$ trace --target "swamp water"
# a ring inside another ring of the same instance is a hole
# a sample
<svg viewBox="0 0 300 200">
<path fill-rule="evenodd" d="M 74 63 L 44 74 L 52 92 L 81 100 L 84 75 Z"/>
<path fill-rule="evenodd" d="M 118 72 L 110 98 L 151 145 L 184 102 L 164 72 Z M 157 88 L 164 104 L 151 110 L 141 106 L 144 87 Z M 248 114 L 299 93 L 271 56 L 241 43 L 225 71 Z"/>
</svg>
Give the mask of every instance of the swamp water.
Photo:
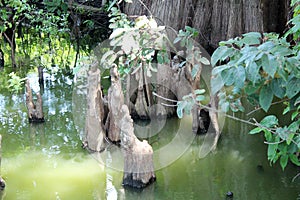
<svg viewBox="0 0 300 200">
<path fill-rule="evenodd" d="M 232 191 L 236 200 L 293 200 L 300 199 L 300 177 L 294 178 L 300 172 L 299 168 L 289 165 L 283 173 L 278 165 L 270 167 L 266 157 L 266 147 L 261 136 L 251 136 L 246 133 L 250 128 L 243 124 L 227 119 L 217 149 L 214 153 L 209 153 L 211 139 L 207 136 L 195 136 L 188 128 L 191 124 L 189 119 L 182 120 L 170 119 L 165 122 L 164 126 L 160 127 L 162 123 L 139 124 L 137 129 L 145 130 L 144 126 L 148 126 L 148 132 L 139 132 L 138 135 L 143 138 L 149 138 L 149 143 L 153 145 L 155 162 L 157 181 L 142 191 L 123 189 L 122 184 L 122 170 L 123 161 L 120 151 L 113 146 L 108 147 L 106 151 L 99 155 L 90 154 L 81 148 L 81 134 L 77 126 L 83 126 L 84 121 L 78 119 L 84 118 L 84 113 L 77 113 L 72 110 L 73 94 L 71 82 L 62 78 L 52 82 L 47 82 L 43 93 L 45 121 L 43 124 L 28 124 L 24 95 L 0 94 L 0 119 L 1 123 L 0 132 L 2 136 L 2 151 L 1 174 L 6 181 L 7 186 L 2 194 L 2 199 L 9 200 L 43 200 L 120 199 L 175 199 L 182 200 L 193 199 L 216 200 L 226 199 L 226 192 Z M 160 134 L 153 134 L 156 129 L 160 129 Z"/>
</svg>

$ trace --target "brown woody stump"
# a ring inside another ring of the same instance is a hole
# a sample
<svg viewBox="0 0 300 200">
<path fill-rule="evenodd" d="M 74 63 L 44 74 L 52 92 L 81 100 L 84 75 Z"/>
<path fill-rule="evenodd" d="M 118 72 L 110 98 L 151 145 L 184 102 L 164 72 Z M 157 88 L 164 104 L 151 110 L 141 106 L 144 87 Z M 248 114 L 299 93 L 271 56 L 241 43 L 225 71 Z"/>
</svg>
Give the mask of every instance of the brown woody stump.
<svg viewBox="0 0 300 200">
<path fill-rule="evenodd" d="M 85 129 L 85 134 L 86 132 L 85 138 L 83 142 L 84 147 L 85 147 L 92 151 L 101 151 L 102 145 L 103 147 L 103 139 L 105 134 L 103 124 L 103 119 L 102 117 L 104 114 L 103 102 L 101 89 L 100 82 L 100 70 L 98 69 L 92 68 L 88 73 L 88 82 L 87 105 L 87 109 Z"/>
<path fill-rule="evenodd" d="M 146 140 L 142 141 L 138 140 L 134 134 L 133 121 L 129 113 L 127 105 L 123 105 L 121 111 L 123 117 L 120 122 L 121 130 L 120 139 L 121 137 L 121 145 L 123 149 L 124 157 L 124 168 L 123 185 L 126 186 L 136 188 L 143 188 L 155 181 L 156 179 L 154 172 L 153 157 L 153 151 L 151 147 Z"/>
<path fill-rule="evenodd" d="M 115 143 L 120 141 L 120 129 L 119 122 L 122 117 L 121 118 L 120 112 L 121 108 L 124 103 L 124 98 L 122 88 L 118 71 L 116 65 L 113 65 L 110 71 L 111 79 L 111 85 L 108 91 L 108 110 L 109 108 L 108 118 L 106 122 L 106 126 L 108 130 L 108 137 L 110 141 L 115 142 Z"/>
<path fill-rule="evenodd" d="M 36 123 L 45 122 L 44 117 L 42 105 L 42 98 L 40 92 L 37 92 L 36 97 L 37 95 L 37 99 L 36 104 L 33 102 L 32 91 L 30 85 L 30 81 L 27 79 L 25 87 L 26 87 L 26 104 L 28 111 L 28 118 L 30 123 Z"/>
</svg>

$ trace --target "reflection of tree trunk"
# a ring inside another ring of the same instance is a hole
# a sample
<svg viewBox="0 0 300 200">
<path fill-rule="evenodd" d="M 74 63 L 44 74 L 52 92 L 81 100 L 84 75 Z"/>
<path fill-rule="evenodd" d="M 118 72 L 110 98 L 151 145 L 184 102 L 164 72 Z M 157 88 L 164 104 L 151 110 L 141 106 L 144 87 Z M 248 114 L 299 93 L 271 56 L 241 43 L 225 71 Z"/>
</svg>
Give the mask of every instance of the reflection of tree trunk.
<svg viewBox="0 0 300 200">
<path fill-rule="evenodd" d="M 11 60 L 13 69 L 15 66 L 16 68 L 15 52 L 16 47 L 15 38 L 15 34 L 16 28 L 13 24 L 13 29 L 12 27 L 10 35 L 8 35 L 7 32 L 4 32 L 4 35 L 9 44 L 11 48 Z"/>
<path fill-rule="evenodd" d="M 4 190 L 4 189 L 6 185 L 5 180 L 4 182 L 4 178 L 3 180 L 1 176 L 0 178 L 0 191 Z M 2 137 L 0 134 L 0 167 L 1 167 L 2 153 L 2 145 L 1 147 L 2 141 Z"/>
<path fill-rule="evenodd" d="M 28 110 L 28 114 L 29 122 L 44 122 L 44 117 L 42 105 L 42 98 L 40 92 L 37 93 L 37 101 L 35 105 L 33 101 L 32 92 L 30 86 L 30 82 L 28 79 L 26 82 L 25 88 L 26 86 L 26 105 Z"/>
<path fill-rule="evenodd" d="M 0 70 L 4 68 L 4 63 L 5 65 L 4 58 L 4 54 L 1 48 L 0 51 Z"/>
</svg>

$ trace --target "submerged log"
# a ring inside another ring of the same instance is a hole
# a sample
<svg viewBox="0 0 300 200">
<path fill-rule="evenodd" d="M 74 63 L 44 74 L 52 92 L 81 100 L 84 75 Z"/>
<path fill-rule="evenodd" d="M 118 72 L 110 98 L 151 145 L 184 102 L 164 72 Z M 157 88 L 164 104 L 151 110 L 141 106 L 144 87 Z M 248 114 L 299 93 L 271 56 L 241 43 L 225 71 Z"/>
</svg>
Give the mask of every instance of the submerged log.
<svg viewBox="0 0 300 200">
<path fill-rule="evenodd" d="M 142 188 L 155 181 L 156 179 L 154 172 L 153 157 L 153 151 L 151 147 L 146 140 L 141 141 L 137 139 L 134 133 L 133 121 L 130 115 L 127 105 L 123 105 L 121 111 L 123 117 L 120 122 L 121 130 L 121 145 L 124 151 L 124 170 L 123 185 L 136 188 Z"/>
<path fill-rule="evenodd" d="M 85 131 L 86 135 L 84 141 L 83 140 L 84 146 L 85 148 L 86 146 L 89 150 L 96 151 L 100 151 L 103 149 L 101 149 L 103 145 L 103 140 L 105 133 L 103 126 L 102 116 L 104 115 L 104 110 L 103 105 L 102 94 L 100 84 L 100 70 L 98 69 L 91 69 L 88 73 L 88 80 L 87 109 L 86 120 Z"/>
<path fill-rule="evenodd" d="M 118 70 L 116 65 L 113 65 L 113 66 L 110 71 L 111 79 L 111 85 L 108 91 L 108 110 L 109 108 L 108 118 L 106 121 L 106 125 L 105 125 L 108 129 L 108 138 L 113 142 L 119 142 L 120 140 L 120 129 L 119 122 L 121 118 L 120 112 L 121 108 L 124 103 L 124 98 L 122 89 L 119 75 Z"/>
<path fill-rule="evenodd" d="M 28 111 L 28 118 L 30 123 L 33 123 L 44 122 L 44 117 L 42 105 L 42 98 L 40 92 L 37 92 L 37 100 L 36 104 L 34 104 L 32 95 L 32 91 L 30 86 L 30 82 L 28 79 L 26 82 L 25 88 L 26 86 L 26 104 Z"/>
</svg>

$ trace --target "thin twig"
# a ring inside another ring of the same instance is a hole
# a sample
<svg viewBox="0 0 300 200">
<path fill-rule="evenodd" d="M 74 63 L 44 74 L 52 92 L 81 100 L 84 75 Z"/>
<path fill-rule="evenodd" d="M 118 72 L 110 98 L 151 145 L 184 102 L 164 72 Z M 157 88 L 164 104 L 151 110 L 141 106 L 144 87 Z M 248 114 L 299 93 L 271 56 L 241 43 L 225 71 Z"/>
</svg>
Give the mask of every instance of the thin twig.
<svg viewBox="0 0 300 200">
<path fill-rule="evenodd" d="M 254 110 L 246 114 L 248 116 L 254 113 L 255 112 L 256 112 L 262 109 L 262 107 L 259 107 Z M 275 102 L 272 103 L 271 106 L 274 105 L 287 101 L 289 99 L 285 99 Z"/>
<path fill-rule="evenodd" d="M 277 142 L 270 142 L 264 141 L 264 144 L 273 145 L 282 143 L 286 140 L 281 140 Z"/>
<path fill-rule="evenodd" d="M 244 120 L 231 115 L 229 115 L 221 111 L 210 107 L 205 105 L 201 105 L 201 107 L 213 112 L 220 113 L 226 117 L 232 119 L 249 125 L 258 127 L 263 128 L 268 130 L 272 133 L 276 135 L 278 134 L 277 132 L 268 127 L 262 126 L 258 121 L 257 123 L 256 119 L 252 118 L 248 120 Z M 174 102 L 178 103 L 179 101 L 174 100 L 163 97 L 154 92 L 153 91 L 153 95 L 154 95 L 160 98 L 170 102 Z M 280 140 L 282 141 L 272 143 L 265 141 L 263 142 L 266 144 L 279 144 L 285 141 L 286 140 Z M 173 105 L 161 103 L 162 105 L 171 107 Z M 275 104 L 277 103 L 284 102 L 282 101 L 278 101 L 280 102 L 275 102 Z M 292 142 L 296 144 L 296 143 L 293 139 Z M 252 120 L 256 123 L 251 122 L 249 121 Z M 174 105 L 174 108 L 176 106 L 178 105 Z"/>
<path fill-rule="evenodd" d="M 164 100 L 171 102 L 178 103 L 179 101 L 166 98 L 166 97 L 161 96 L 154 92 L 152 92 L 153 95 L 158 97 Z"/>
<path fill-rule="evenodd" d="M 167 107 L 177 107 L 177 105 L 168 104 L 162 103 L 160 104 Z"/>
<path fill-rule="evenodd" d="M 297 177 L 298 178 L 300 175 L 300 173 L 298 173 L 292 180 L 293 183 Z"/>
<path fill-rule="evenodd" d="M 153 16 L 152 11 L 151 13 L 150 9 L 144 4 L 145 3 L 140 0 L 138 0 L 142 5 L 143 6 L 144 6 L 147 11 L 148 11 L 151 16 Z"/>
</svg>

